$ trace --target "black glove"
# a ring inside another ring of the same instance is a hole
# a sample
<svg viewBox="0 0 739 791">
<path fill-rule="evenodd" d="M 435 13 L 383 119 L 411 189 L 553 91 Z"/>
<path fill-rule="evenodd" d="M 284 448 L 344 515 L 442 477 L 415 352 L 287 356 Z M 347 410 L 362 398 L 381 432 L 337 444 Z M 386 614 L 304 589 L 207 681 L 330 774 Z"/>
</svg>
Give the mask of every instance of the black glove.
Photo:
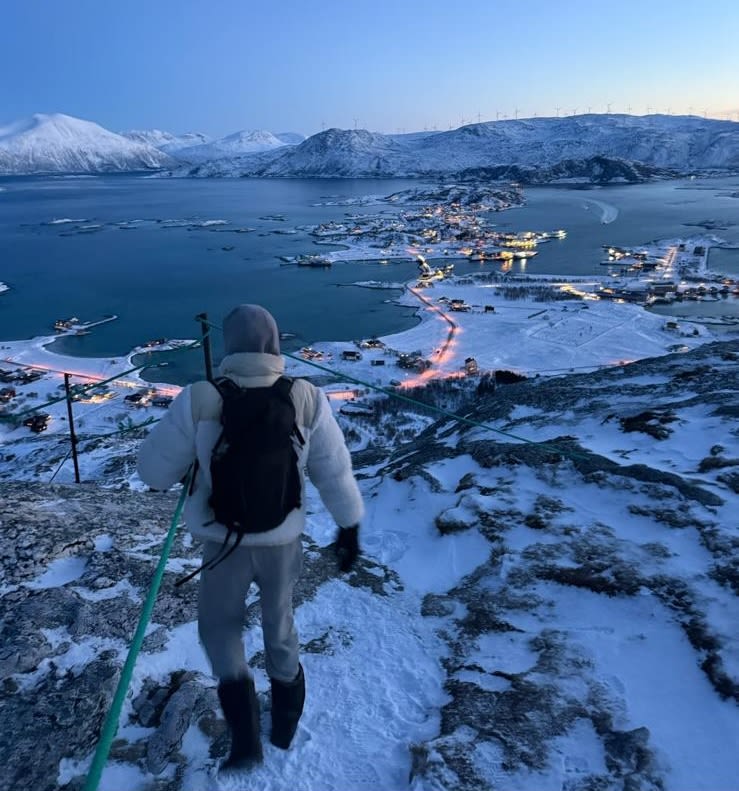
<svg viewBox="0 0 739 791">
<path fill-rule="evenodd" d="M 350 571 L 356 560 L 359 554 L 359 550 L 358 535 L 359 525 L 355 525 L 347 528 L 339 528 L 334 547 L 335 552 L 338 562 L 338 567 L 341 572 L 346 572 Z"/>
</svg>

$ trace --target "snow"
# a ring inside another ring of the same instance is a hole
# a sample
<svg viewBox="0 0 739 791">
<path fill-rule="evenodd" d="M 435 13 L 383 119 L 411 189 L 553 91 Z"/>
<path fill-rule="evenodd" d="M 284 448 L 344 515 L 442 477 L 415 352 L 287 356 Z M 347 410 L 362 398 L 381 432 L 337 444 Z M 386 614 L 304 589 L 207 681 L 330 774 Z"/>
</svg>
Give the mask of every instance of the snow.
<svg viewBox="0 0 739 791">
<path fill-rule="evenodd" d="M 428 484 L 414 479 L 409 485 L 387 482 L 378 494 L 366 500 L 367 522 L 388 523 L 379 533 L 370 532 L 362 539 L 368 550 L 383 564 L 396 570 L 408 586 L 417 590 L 441 592 L 453 587 L 465 576 L 475 569 L 489 554 L 489 545 L 477 530 L 442 536 L 428 518 L 423 508 L 416 510 L 416 503 L 423 503 L 428 494 Z M 451 475 L 455 483 L 470 466 L 470 459 L 463 457 L 434 471 L 434 477 Z M 453 506 L 458 497 L 450 493 L 445 499 L 448 506 Z M 429 576 L 429 569 L 433 569 L 433 576 Z M 460 473 L 457 478 L 453 469 Z"/>
<path fill-rule="evenodd" d="M 51 563 L 42 575 L 32 582 L 28 583 L 27 587 L 38 590 L 51 588 L 60 587 L 82 576 L 87 565 L 88 559 L 83 557 L 64 557 L 56 560 Z"/>
<path fill-rule="evenodd" d="M 634 722 L 648 722 L 655 743 L 669 760 L 668 788 L 672 791 L 713 791 L 733 788 L 736 780 L 736 751 L 720 760 L 715 745 L 724 743 L 727 736 L 739 748 L 736 711 L 732 704 L 712 694 L 707 680 L 696 663 L 693 652 L 683 632 L 670 621 L 662 606 L 649 595 L 628 599 L 605 597 L 588 592 L 573 593 L 562 588 L 553 591 L 555 605 L 553 613 L 559 627 L 569 631 L 573 640 L 585 642 L 604 676 L 622 688 L 629 702 L 628 716 Z M 608 629 L 592 629 L 594 624 L 608 625 Z"/>
<path fill-rule="evenodd" d="M 214 141 L 181 148 L 174 152 L 177 158 L 192 163 L 209 161 L 278 149 L 288 145 L 285 141 L 265 130 L 241 130 Z"/>
<path fill-rule="evenodd" d="M 0 128 L 0 173 L 73 172 L 100 172 L 122 170 L 143 170 L 160 168 L 171 162 L 168 156 L 148 144 L 133 141 L 109 131 L 92 122 L 57 113 L 53 114 L 37 114 L 31 117 Z"/>
<path fill-rule="evenodd" d="M 119 133 L 124 137 L 137 142 L 148 144 L 169 154 L 174 154 L 181 149 L 203 144 L 210 142 L 210 137 L 201 133 L 188 133 L 177 135 L 157 129 L 150 130 L 132 130 Z"/>
</svg>

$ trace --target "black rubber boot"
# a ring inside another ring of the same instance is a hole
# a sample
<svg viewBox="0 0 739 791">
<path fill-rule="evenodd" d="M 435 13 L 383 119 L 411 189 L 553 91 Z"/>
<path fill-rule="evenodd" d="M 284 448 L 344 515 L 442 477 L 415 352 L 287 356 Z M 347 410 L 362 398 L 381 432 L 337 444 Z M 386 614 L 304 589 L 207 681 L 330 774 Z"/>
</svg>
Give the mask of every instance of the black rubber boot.
<svg viewBox="0 0 739 791">
<path fill-rule="evenodd" d="M 253 679 L 242 678 L 219 683 L 218 695 L 231 735 L 231 748 L 229 757 L 221 766 L 221 770 L 230 770 L 245 769 L 262 761 L 263 755 L 260 737 L 259 708 Z"/>
<path fill-rule="evenodd" d="M 271 679 L 272 707 L 272 727 L 270 740 L 272 744 L 282 749 L 288 749 L 292 740 L 302 713 L 305 699 L 305 682 L 303 669 L 300 664 L 298 674 L 293 682 L 287 683 Z"/>
</svg>

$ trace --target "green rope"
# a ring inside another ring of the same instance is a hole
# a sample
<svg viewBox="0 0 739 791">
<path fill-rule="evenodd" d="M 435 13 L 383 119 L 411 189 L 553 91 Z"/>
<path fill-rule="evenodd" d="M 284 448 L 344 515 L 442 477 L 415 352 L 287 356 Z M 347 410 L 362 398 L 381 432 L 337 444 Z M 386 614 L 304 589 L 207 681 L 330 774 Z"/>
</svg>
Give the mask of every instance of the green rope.
<svg viewBox="0 0 739 791">
<path fill-rule="evenodd" d="M 135 663 L 143 643 L 147 626 L 152 614 L 156 598 L 164 573 L 189 488 L 192 475 L 191 467 L 183 486 L 149 591 L 138 622 L 112 703 L 105 720 L 83 791 L 96 791 L 116 733 L 122 708 L 132 676 Z"/>
<path fill-rule="evenodd" d="M 150 417 L 140 423 L 120 429 L 116 431 L 100 435 L 93 435 L 85 437 L 78 436 L 78 444 L 83 441 L 90 442 L 94 440 L 110 438 L 110 437 L 119 436 L 126 433 L 132 432 L 159 422 L 161 418 Z"/>
</svg>

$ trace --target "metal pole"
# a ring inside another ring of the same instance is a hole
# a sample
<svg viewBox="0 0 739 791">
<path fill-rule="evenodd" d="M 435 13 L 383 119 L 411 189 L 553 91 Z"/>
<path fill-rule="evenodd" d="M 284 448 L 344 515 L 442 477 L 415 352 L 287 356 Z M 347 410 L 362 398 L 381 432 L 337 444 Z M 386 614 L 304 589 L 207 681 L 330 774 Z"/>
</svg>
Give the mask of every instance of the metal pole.
<svg viewBox="0 0 739 791">
<path fill-rule="evenodd" d="M 70 387 L 70 373 L 64 373 L 64 382 L 66 397 L 71 446 L 74 467 L 75 479 L 76 483 L 80 484 L 80 476 L 77 452 L 77 440 L 74 427 L 74 421 L 72 409 L 72 399 Z"/>
<path fill-rule="evenodd" d="M 213 373 L 212 352 L 210 338 L 210 328 L 208 324 L 207 313 L 203 312 L 196 316 L 196 320 L 200 320 L 202 335 L 202 344 L 204 355 L 206 377 L 208 381 L 213 381 Z"/>
</svg>

